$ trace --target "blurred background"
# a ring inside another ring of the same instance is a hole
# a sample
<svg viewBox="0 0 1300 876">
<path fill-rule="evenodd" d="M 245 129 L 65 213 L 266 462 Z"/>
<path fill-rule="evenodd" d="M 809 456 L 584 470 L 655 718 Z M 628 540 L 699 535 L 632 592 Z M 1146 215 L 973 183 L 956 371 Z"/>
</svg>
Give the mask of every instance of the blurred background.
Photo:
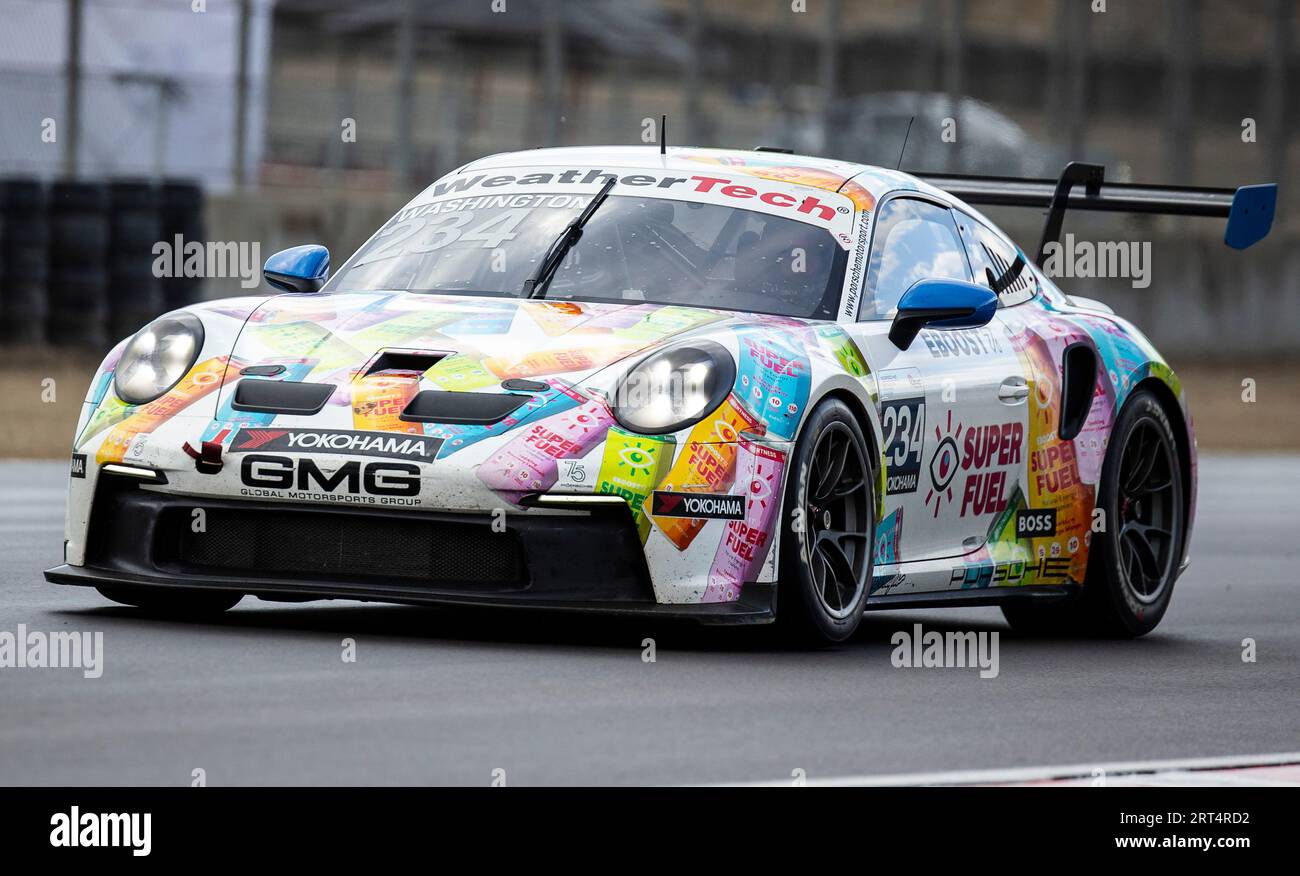
<svg viewBox="0 0 1300 876">
<path fill-rule="evenodd" d="M 324 242 L 338 265 L 392 212 L 440 175 L 482 154 L 537 146 L 645 142 L 646 122 L 667 114 L 667 143 L 747 149 L 760 144 L 855 161 L 895 165 L 909 119 L 914 119 L 902 169 L 1055 177 L 1067 159 L 1104 163 L 1110 180 L 1227 187 L 1276 180 L 1282 192 L 1272 237 L 1244 253 L 1226 249 L 1218 220 L 1070 215 L 1065 230 L 1085 240 L 1151 242 L 1151 285 L 1137 290 L 1129 279 L 1060 281 L 1065 290 L 1100 298 L 1139 323 L 1189 383 L 1203 444 L 1259 448 L 1296 446 L 1300 391 L 1300 256 L 1296 244 L 1300 152 L 1292 138 L 1299 0 L 468 0 L 0 0 L 0 396 L 8 401 L 0 434 L 8 454 L 62 455 L 67 438 L 48 439 L 35 423 L 69 416 L 19 400 L 37 374 L 69 374 L 65 391 L 77 396 L 106 347 L 157 313 L 199 298 L 248 293 L 237 277 L 156 278 L 151 247 L 175 239 L 259 243 L 262 257 L 299 242 Z M 1033 211 L 987 211 L 1032 254 L 1043 219 Z M 1256 381 L 1258 403 L 1247 408 L 1241 397 L 1243 379 Z"/>
</svg>

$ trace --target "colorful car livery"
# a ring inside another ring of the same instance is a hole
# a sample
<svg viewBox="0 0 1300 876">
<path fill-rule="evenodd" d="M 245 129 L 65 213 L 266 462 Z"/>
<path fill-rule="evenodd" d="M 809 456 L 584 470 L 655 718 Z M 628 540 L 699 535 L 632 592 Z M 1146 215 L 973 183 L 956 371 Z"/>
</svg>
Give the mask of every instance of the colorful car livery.
<svg viewBox="0 0 1300 876">
<path fill-rule="evenodd" d="M 865 609 L 903 605 L 1000 604 L 1017 628 L 1138 635 L 1158 624 L 1185 558 L 1195 499 L 1195 441 L 1179 380 L 1139 331 L 1102 305 L 1070 298 L 971 204 L 994 202 L 1049 207 L 1049 231 L 1068 207 L 1131 209 L 1152 190 L 1104 184 L 1099 168 L 1072 164 L 1060 181 L 920 177 L 878 168 L 769 152 L 611 147 L 540 150 L 486 157 L 440 179 L 406 205 L 331 276 L 324 248 L 304 245 L 271 257 L 264 273 L 281 294 L 206 302 L 164 315 L 112 350 L 94 378 L 74 438 L 64 563 L 45 573 L 52 582 L 95 586 L 112 600 L 159 610 L 225 610 L 247 595 L 274 600 L 329 598 L 627 612 L 721 623 L 773 622 L 816 641 L 849 637 Z M 1232 191 L 1160 189 L 1158 210 L 1228 216 L 1228 243 L 1243 247 L 1267 234 L 1271 187 Z"/>
</svg>

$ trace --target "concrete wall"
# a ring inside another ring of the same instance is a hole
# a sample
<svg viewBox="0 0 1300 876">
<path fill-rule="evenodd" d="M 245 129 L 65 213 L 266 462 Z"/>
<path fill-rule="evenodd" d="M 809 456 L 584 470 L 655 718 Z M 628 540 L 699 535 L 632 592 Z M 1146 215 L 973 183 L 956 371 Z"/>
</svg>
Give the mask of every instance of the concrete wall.
<svg viewBox="0 0 1300 876">
<path fill-rule="evenodd" d="M 275 188 L 256 192 L 209 197 L 206 208 L 207 236 L 214 241 L 258 242 L 262 261 L 278 250 L 301 244 L 318 243 L 330 248 L 332 266 L 337 267 L 408 199 L 400 195 L 363 191 Z M 243 289 L 239 279 L 210 279 L 205 280 L 205 297 L 211 298 L 250 294 L 253 290 Z"/>
<path fill-rule="evenodd" d="M 1172 358 L 1236 359 L 1258 356 L 1294 356 L 1300 349 L 1300 232 L 1275 223 L 1273 235 L 1245 251 L 1232 250 L 1222 243 L 1223 220 L 1082 215 L 1067 215 L 1063 230 L 1080 240 L 1150 242 L 1150 286 L 1135 289 L 1131 278 L 1094 279 L 1055 277 L 1061 290 L 1102 300 L 1141 328 L 1164 353 Z M 1041 218 L 1036 211 L 1002 210 L 987 212 L 1032 258 L 1041 232 Z"/>
</svg>

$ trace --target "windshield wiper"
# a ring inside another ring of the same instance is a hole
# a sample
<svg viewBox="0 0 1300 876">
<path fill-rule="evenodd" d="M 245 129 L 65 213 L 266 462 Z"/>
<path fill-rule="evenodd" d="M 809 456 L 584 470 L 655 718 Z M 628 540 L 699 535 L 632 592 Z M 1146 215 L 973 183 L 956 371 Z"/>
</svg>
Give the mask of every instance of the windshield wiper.
<svg viewBox="0 0 1300 876">
<path fill-rule="evenodd" d="M 526 298 L 538 298 L 543 296 L 548 285 L 560 265 L 569 252 L 580 241 L 585 226 L 595 212 L 607 198 L 617 179 L 612 175 L 579 216 L 568 225 L 557 240 L 552 245 L 534 273 L 522 286 L 522 296 Z"/>
</svg>

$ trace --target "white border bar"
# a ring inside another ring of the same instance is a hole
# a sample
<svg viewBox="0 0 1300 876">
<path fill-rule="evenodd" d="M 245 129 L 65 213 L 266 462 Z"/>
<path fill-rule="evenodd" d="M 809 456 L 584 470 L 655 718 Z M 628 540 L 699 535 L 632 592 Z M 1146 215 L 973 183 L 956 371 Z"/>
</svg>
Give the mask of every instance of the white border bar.
<svg viewBox="0 0 1300 876">
<path fill-rule="evenodd" d="M 847 786 L 936 786 L 1001 784 L 1059 780 L 1090 779 L 1099 772 L 1108 780 L 1127 775 L 1178 771 L 1189 772 L 1300 764 L 1300 752 L 1210 757 L 1175 760 L 1159 760 L 993 769 L 875 775 L 852 775 L 821 778 L 808 776 L 805 785 L 826 787 Z M 751 783 L 756 785 L 787 786 L 792 782 L 786 781 Z M 1207 778 L 1206 784 L 1218 784 Z"/>
</svg>

